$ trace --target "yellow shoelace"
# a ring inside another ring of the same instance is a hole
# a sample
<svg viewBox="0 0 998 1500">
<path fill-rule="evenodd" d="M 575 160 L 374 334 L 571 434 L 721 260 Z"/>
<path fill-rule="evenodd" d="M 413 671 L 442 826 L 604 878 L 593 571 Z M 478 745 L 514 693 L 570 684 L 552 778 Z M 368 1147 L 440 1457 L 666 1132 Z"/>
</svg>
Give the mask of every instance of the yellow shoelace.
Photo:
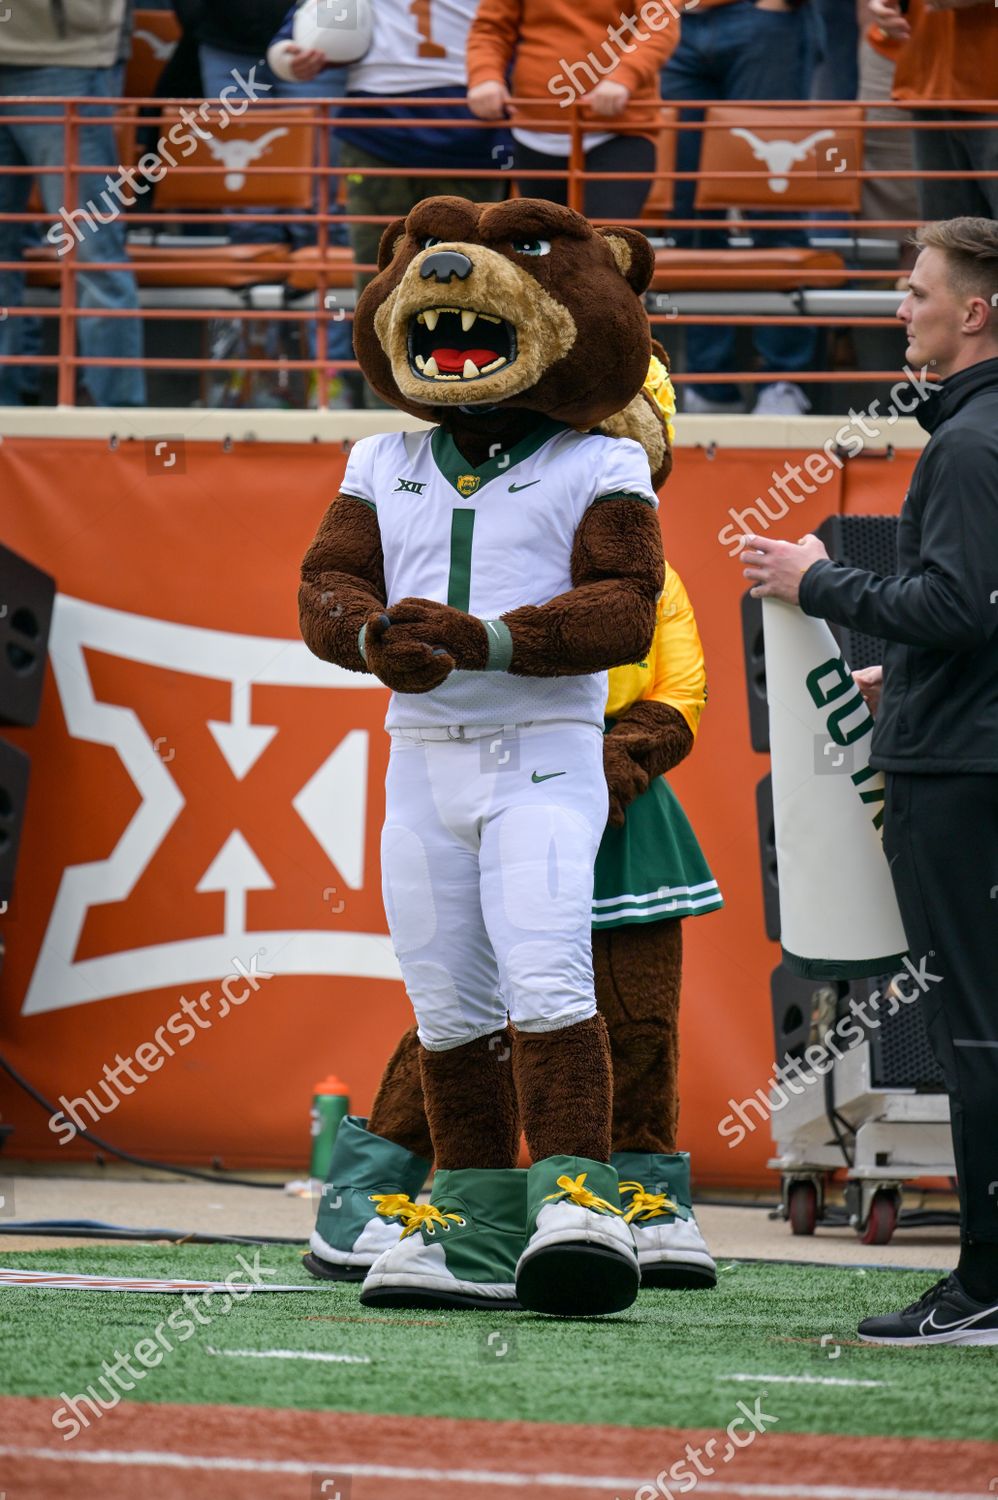
<svg viewBox="0 0 998 1500">
<path fill-rule="evenodd" d="M 640 1183 L 627 1181 L 619 1183 L 621 1194 L 630 1190 L 634 1194 L 630 1207 L 624 1215 L 625 1222 L 629 1223 L 636 1218 L 650 1218 L 678 1212 L 678 1205 L 670 1199 L 666 1193 L 655 1194 L 646 1192 Z"/>
<path fill-rule="evenodd" d="M 432 1235 L 435 1225 L 439 1225 L 449 1231 L 449 1220 L 461 1225 L 466 1221 L 459 1215 L 452 1213 L 442 1213 L 433 1205 L 413 1205 L 405 1214 L 405 1227 L 402 1232 L 403 1239 L 424 1226 Z"/>
<path fill-rule="evenodd" d="M 407 1217 L 410 1211 L 416 1206 L 408 1195 L 403 1193 L 394 1194 L 376 1194 L 370 1196 L 370 1200 L 377 1205 L 377 1213 L 385 1217 Z"/>
<path fill-rule="evenodd" d="M 546 1196 L 544 1201 L 566 1199 L 582 1207 L 620 1215 L 622 1210 L 599 1197 L 583 1186 L 588 1173 L 582 1172 L 575 1180 L 566 1174 L 558 1177 L 556 1182 L 561 1191 Z"/>
</svg>

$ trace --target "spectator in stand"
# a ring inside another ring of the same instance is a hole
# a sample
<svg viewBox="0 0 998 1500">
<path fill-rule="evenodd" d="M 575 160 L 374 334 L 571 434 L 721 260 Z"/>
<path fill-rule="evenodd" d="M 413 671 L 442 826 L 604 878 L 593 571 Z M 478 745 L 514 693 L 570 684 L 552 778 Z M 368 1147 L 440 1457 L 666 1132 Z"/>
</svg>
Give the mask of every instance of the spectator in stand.
<svg viewBox="0 0 998 1500">
<path fill-rule="evenodd" d="M 858 92 L 858 58 L 860 42 L 859 18 L 853 0 L 814 0 L 810 8 L 815 50 L 809 96 L 816 100 L 856 100 Z"/>
<path fill-rule="evenodd" d="M 267 86 L 266 100 L 281 100 L 288 104 L 307 104 L 318 97 L 343 95 L 346 79 L 345 68 L 327 70 L 321 85 L 315 83 L 314 78 L 274 72 L 265 57 L 272 39 L 284 21 L 287 10 L 287 0 L 200 0 L 200 18 L 198 24 L 200 67 L 206 97 L 217 98 L 222 88 L 231 83 L 233 71 L 239 71 L 245 76 L 248 69 L 255 66 L 256 81 Z M 277 232 L 274 224 L 233 225 L 232 240 L 244 243 L 264 243 L 273 241 Z M 283 232 L 294 248 L 314 242 L 315 232 L 310 226 L 288 225 Z M 274 212 L 261 207 L 257 212 Z"/>
<path fill-rule="evenodd" d="M 363 58 L 348 69 L 345 93 L 353 103 L 343 106 L 340 115 L 356 123 L 337 125 L 340 165 L 346 169 L 346 213 L 374 221 L 350 223 L 349 232 L 356 264 L 371 268 L 359 271 L 355 279 L 357 294 L 372 279 L 381 235 L 387 221 L 406 214 L 424 197 L 448 193 L 478 201 L 498 201 L 506 197 L 507 185 L 502 179 L 466 177 L 463 172 L 497 168 L 495 133 L 477 126 L 449 124 L 473 119 L 464 103 L 437 103 L 466 96 L 465 50 L 476 0 L 437 0 L 421 5 L 405 0 L 378 0 L 372 45 Z M 269 53 L 272 63 L 283 71 L 293 67 L 300 78 L 327 77 L 322 56 L 314 53 L 302 56 L 291 42 L 293 9 Z M 430 100 L 426 106 L 394 103 L 393 98 Z M 368 389 L 365 395 L 369 406 L 385 405 Z M 420 125 L 407 127 L 392 123 L 401 119 L 420 119 Z M 410 170 L 436 169 L 433 176 L 412 176 Z M 439 174 L 441 163 L 447 163 L 448 175 Z"/>
<path fill-rule="evenodd" d="M 481 0 L 468 41 L 469 106 L 480 118 L 497 120 L 509 115 L 511 98 L 506 79 L 512 65 L 512 94 L 527 101 L 555 97 L 557 105 L 523 107 L 512 126 L 514 170 L 567 172 L 571 145 L 564 109 L 578 100 L 586 120 L 602 128 L 585 131 L 582 141 L 586 172 L 653 173 L 655 164 L 659 70 L 679 42 L 678 8 L 658 5 L 658 27 L 649 21 L 644 31 L 631 16 L 631 27 L 606 24 L 610 9 L 600 0 Z M 649 178 L 585 182 L 583 212 L 592 218 L 628 221 L 639 218 L 651 186 Z M 523 194 L 567 204 L 567 178 L 523 179 L 518 186 Z"/>
<path fill-rule="evenodd" d="M 870 0 L 869 17 L 889 36 L 906 42 L 897 62 L 893 98 L 912 102 L 915 121 L 934 122 L 939 128 L 914 130 L 914 161 L 919 172 L 957 171 L 965 174 L 963 180 L 918 178 L 921 216 L 926 220 L 971 216 L 998 218 L 998 178 L 984 178 L 980 173 L 998 171 L 998 117 L 981 110 L 920 109 L 916 106 L 935 100 L 993 100 L 998 79 L 998 21 L 993 0 L 913 0 L 906 15 L 899 0 Z M 976 121 L 989 122 L 979 129 L 949 129 L 950 124 Z"/>
<path fill-rule="evenodd" d="M 808 32 L 803 0 L 700 0 L 697 8 L 684 13 L 679 45 L 662 73 L 662 96 L 669 100 L 699 99 L 768 101 L 801 100 L 809 98 Z M 753 345 L 762 370 L 802 373 L 814 366 L 818 335 L 813 328 L 762 325 L 752 331 Z M 736 328 L 719 325 L 692 325 L 687 329 L 686 356 L 688 371 L 717 374 L 734 369 Z M 735 413 L 746 409 L 735 383 L 689 383 L 684 388 L 684 409 L 693 413 Z M 757 414 L 801 414 L 811 405 L 796 380 L 760 384 L 754 409 Z M 695 174 L 699 165 L 700 135 L 695 131 L 678 132 L 677 170 Z M 724 248 L 728 237 L 721 227 L 693 231 L 674 230 L 676 245 Z M 758 246 L 806 245 L 803 230 L 758 231 L 753 238 Z M 694 180 L 676 182 L 675 217 L 693 218 Z M 702 120 L 701 110 L 683 110 L 681 120 Z M 723 213 L 700 214 L 705 222 L 723 220 Z M 777 218 L 778 214 L 768 209 L 763 218 Z"/>
<path fill-rule="evenodd" d="M 907 129 L 876 129 L 878 124 L 911 121 L 908 112 L 882 103 L 891 98 L 897 60 L 905 45 L 901 39 L 889 37 L 878 25 L 868 25 L 861 40 L 859 62 L 859 99 L 866 105 L 863 168 L 874 175 L 862 181 L 862 219 L 918 220 L 919 214 L 918 192 L 913 178 L 898 178 L 891 174 L 914 171 L 912 136 L 916 133 Z M 863 229 L 863 235 L 897 241 L 899 264 L 908 270 L 914 264 L 915 248 L 908 231 L 901 229 Z M 859 0 L 865 14 L 867 0 Z"/>
<path fill-rule="evenodd" d="M 20 0 L 8 7 L 0 31 L 0 97 L 29 96 L 112 98 L 121 94 L 124 61 L 130 46 L 130 8 L 126 0 L 108 0 L 99 6 L 79 0 Z M 3 171 L 11 167 L 58 167 L 64 164 L 65 133 L 59 104 L 6 106 L 0 117 L 0 213 L 25 213 L 33 177 Z M 94 122 L 79 130 L 79 163 L 95 170 L 76 179 L 73 189 L 60 173 L 41 173 L 37 179 L 44 209 L 53 220 L 63 207 L 97 201 L 119 156 L 113 127 L 106 122 L 109 106 L 83 106 L 82 113 Z M 79 347 L 83 357 L 138 359 L 144 351 L 140 318 L 87 318 L 78 320 Z M 137 288 L 132 271 L 123 266 L 120 270 L 84 271 L 77 277 L 78 305 L 85 310 L 138 310 Z M 146 401 L 145 377 L 141 369 L 83 365 L 82 382 L 93 404 L 104 406 L 142 406 Z M 79 263 L 127 261 L 123 219 L 109 218 L 83 230 L 75 252 Z M 26 389 L 18 366 L 0 364 L 0 405 L 21 405 Z M 7 317 L 0 321 L 0 357 L 24 353 L 24 318 Z M 18 261 L 24 240 L 24 224 L 0 221 L 0 261 Z M 0 304 L 4 309 L 22 306 L 24 277 L 20 271 L 0 271 Z M 48 121 L 13 123 L 4 116 L 48 117 Z"/>
</svg>

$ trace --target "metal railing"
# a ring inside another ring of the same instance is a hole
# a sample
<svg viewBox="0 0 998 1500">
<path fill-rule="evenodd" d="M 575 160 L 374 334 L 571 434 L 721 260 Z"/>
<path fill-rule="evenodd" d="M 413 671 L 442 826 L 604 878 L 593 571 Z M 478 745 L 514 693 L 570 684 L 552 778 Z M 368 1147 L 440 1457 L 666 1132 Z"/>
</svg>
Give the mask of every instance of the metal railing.
<svg viewBox="0 0 998 1500">
<path fill-rule="evenodd" d="M 354 170 L 331 159 L 331 132 L 336 128 L 470 130 L 494 134 L 502 127 L 556 130 L 571 140 L 567 164 L 561 169 L 470 168 L 445 162 L 438 167 L 363 167 L 363 176 L 426 179 L 429 189 L 441 176 L 513 182 L 528 197 L 532 180 L 564 180 L 568 205 L 582 212 L 587 184 L 613 180 L 681 183 L 743 180 L 753 185 L 774 174 L 765 162 L 753 169 L 680 171 L 673 166 L 648 172 L 586 172 L 583 137 L 596 129 L 644 135 L 731 128 L 727 123 L 678 119 L 663 127 L 661 108 L 708 109 L 720 100 L 649 101 L 630 105 L 628 126 L 585 118 L 577 102 L 556 114 L 550 101 L 514 100 L 508 122 L 427 117 L 425 98 L 392 98 L 392 106 L 423 110 L 421 116 L 372 120 L 355 98 L 327 98 L 293 102 L 260 100 L 242 118 L 312 127 L 316 159 L 305 170 L 313 186 L 311 209 L 271 211 L 238 205 L 240 225 L 300 226 L 315 233 L 307 257 L 300 251 L 261 260 L 257 279 L 246 265 L 235 303 L 220 296 L 208 307 L 200 295 L 183 307 L 150 305 L 97 310 L 79 306 L 79 278 L 93 272 L 131 270 L 141 278 L 203 275 L 202 294 L 226 285 L 225 266 L 193 241 L 190 253 L 157 254 L 157 230 L 232 228 L 234 207 L 128 209 L 123 217 L 135 243 L 141 230 L 151 235 L 139 266 L 132 260 L 81 260 L 75 236 L 66 253 L 46 260 L 17 258 L 0 261 L 0 274 L 58 270 L 57 299 L 0 307 L 0 321 L 29 317 L 58 322 L 58 348 L 54 354 L 0 355 L 0 364 L 55 368 L 59 405 L 74 405 L 77 370 L 80 366 L 202 372 L 212 369 L 315 371 L 319 406 L 328 403 L 330 381 L 338 372 L 358 369 L 355 360 L 329 357 L 329 323 L 352 320 L 352 297 L 342 279 L 376 271 L 334 247 L 330 232 L 362 223 L 386 225 L 393 216 L 350 214 L 337 205 L 341 179 Z M 649 314 L 666 327 L 701 325 L 837 328 L 898 326 L 887 305 L 902 294 L 891 289 L 903 266 L 849 264 L 808 267 L 793 285 L 758 294 L 761 310 L 682 310 L 681 295 L 659 290 L 649 295 Z M 76 348 L 76 323 L 82 318 L 140 318 L 151 323 L 179 318 L 199 323 L 223 317 L 314 325 L 315 350 L 304 357 L 149 357 L 131 359 L 80 355 Z M 64 165 L 3 167 L 5 176 L 63 176 L 67 213 L 80 210 L 84 178 L 122 172 L 122 162 L 81 162 L 81 135 L 96 125 L 132 132 L 154 130 L 181 110 L 218 105 L 218 101 L 145 98 L 62 98 L 6 96 L 0 104 L 0 124 L 61 125 L 64 138 Z M 810 209 L 775 215 L 732 209 L 720 218 L 659 213 L 629 221 L 654 239 L 716 228 L 735 238 L 767 231 L 804 234 L 813 241 L 831 233 L 841 248 L 858 250 L 866 234 L 892 232 L 899 240 L 919 225 L 919 218 L 865 219 L 860 215 Z M 977 113 L 996 106 L 983 100 L 938 102 L 918 109 L 936 112 L 937 119 L 864 120 L 844 127 L 864 132 L 998 128 L 998 117 Z M 810 383 L 893 380 L 897 370 L 835 370 L 678 374 L 676 381 L 758 383 L 787 379 Z M 907 116 L 906 102 L 772 101 L 774 105 L 841 125 L 842 108 L 889 109 Z M 834 172 L 838 181 L 965 179 L 963 172 L 902 170 L 885 173 L 851 164 Z M 287 296 L 289 277 L 305 273 L 314 284 L 314 306 L 259 305 L 260 289 L 270 289 L 269 304 Z M 265 199 L 268 179 L 288 175 L 289 167 L 253 161 L 240 166 L 240 172 L 259 183 L 259 198 Z M 232 169 L 224 163 L 177 164 L 167 167 L 170 177 L 225 175 Z M 61 216 L 30 208 L 22 213 L 0 213 L 0 224 L 55 225 Z M 725 271 L 726 292 L 735 293 L 759 277 L 758 269 L 733 262 Z M 837 305 L 809 311 L 808 301 L 823 296 Z M 441 109 L 465 103 L 457 98 L 433 100 Z M 784 299 L 786 306 L 764 310 L 770 295 Z M 706 307 L 723 292 L 698 297 Z M 822 292 L 847 281 L 848 291 Z M 975 175 L 998 179 L 998 170 Z M 222 270 L 217 288 L 210 278 Z"/>
</svg>

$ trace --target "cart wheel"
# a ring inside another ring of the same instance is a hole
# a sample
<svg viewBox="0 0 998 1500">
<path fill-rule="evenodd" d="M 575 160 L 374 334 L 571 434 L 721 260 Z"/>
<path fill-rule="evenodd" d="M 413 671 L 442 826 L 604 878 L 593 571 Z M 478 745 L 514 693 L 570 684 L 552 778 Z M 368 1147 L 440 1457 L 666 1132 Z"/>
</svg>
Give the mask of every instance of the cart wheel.
<svg viewBox="0 0 998 1500">
<path fill-rule="evenodd" d="M 868 1245 L 885 1245 L 890 1242 L 897 1226 L 899 1211 L 899 1196 L 895 1191 L 882 1189 L 874 1194 L 867 1223 L 860 1235 L 861 1242 Z"/>
<path fill-rule="evenodd" d="M 794 1236 L 809 1236 L 814 1234 L 817 1220 L 817 1192 L 814 1182 L 802 1181 L 793 1182 L 788 1193 L 788 1216 Z"/>
</svg>

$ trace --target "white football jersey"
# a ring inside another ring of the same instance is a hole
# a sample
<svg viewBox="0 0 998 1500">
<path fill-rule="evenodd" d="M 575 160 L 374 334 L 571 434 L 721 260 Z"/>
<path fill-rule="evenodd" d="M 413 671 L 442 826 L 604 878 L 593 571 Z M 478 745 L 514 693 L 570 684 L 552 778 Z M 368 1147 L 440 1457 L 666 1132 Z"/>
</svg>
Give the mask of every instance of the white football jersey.
<svg viewBox="0 0 998 1500">
<path fill-rule="evenodd" d="M 464 92 L 467 78 L 465 57 L 467 37 L 477 6 L 477 0 L 374 0 L 373 35 L 372 44 L 362 59 L 349 68 L 348 90 L 380 95 L 408 95 L 415 89 L 438 88 L 453 85 L 458 92 Z"/>
<path fill-rule="evenodd" d="M 634 441 L 581 433 L 547 419 L 525 441 L 474 469 L 462 456 L 443 427 L 415 433 L 392 433 L 361 439 L 350 451 L 341 492 L 365 501 L 376 510 L 382 540 L 388 605 L 411 596 L 443 602 L 483 619 L 495 619 L 523 605 L 541 605 L 572 589 L 571 554 L 576 531 L 588 507 L 599 499 L 627 493 L 657 508 L 645 451 Z M 607 689 L 606 673 L 535 679 L 502 672 L 455 671 L 434 692 L 391 695 L 387 728 L 444 725 L 507 725 L 566 719 L 602 725 Z"/>
</svg>

